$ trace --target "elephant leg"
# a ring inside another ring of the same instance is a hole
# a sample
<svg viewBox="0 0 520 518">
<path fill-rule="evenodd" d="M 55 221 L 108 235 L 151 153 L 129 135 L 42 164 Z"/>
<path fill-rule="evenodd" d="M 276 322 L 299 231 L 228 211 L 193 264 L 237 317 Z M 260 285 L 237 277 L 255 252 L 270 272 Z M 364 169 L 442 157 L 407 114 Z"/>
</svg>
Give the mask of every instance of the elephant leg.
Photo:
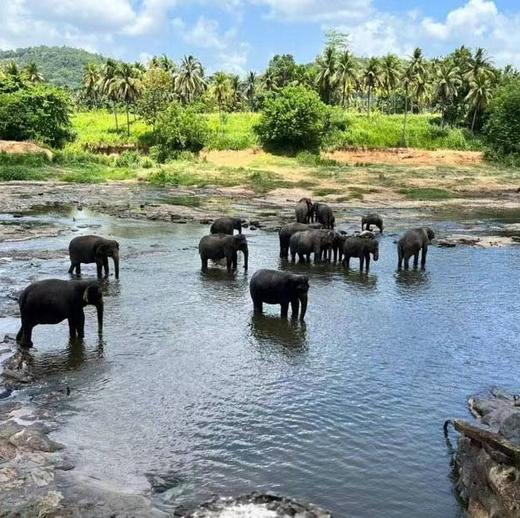
<svg viewBox="0 0 520 518">
<path fill-rule="evenodd" d="M 350 267 L 350 256 L 345 256 L 345 265 L 348 270 Z"/>
<path fill-rule="evenodd" d="M 105 273 L 105 277 L 109 277 L 109 266 L 108 259 L 106 256 L 103 261 L 103 265 Z"/>
<path fill-rule="evenodd" d="M 364 267 L 365 258 L 362 254 L 359 258 L 360 266 L 360 272 L 362 272 Z"/>
<path fill-rule="evenodd" d="M 404 257 L 404 269 L 407 270 L 409 269 L 409 262 L 410 256 L 406 255 Z"/>
<path fill-rule="evenodd" d="M 232 270 L 233 261 L 231 256 L 228 256 L 226 259 L 226 263 L 227 271 L 229 272 L 233 271 Z"/>
<path fill-rule="evenodd" d="M 421 260 L 421 269 L 425 269 L 426 259 L 428 247 L 426 244 L 422 249 Z"/>
<path fill-rule="evenodd" d="M 281 317 L 283 318 L 287 318 L 288 314 L 289 301 L 285 301 L 281 303 Z"/>
<path fill-rule="evenodd" d="M 417 253 L 414 253 L 413 267 L 416 268 L 418 267 L 419 257 L 419 251 L 415 252 Z"/>
<path fill-rule="evenodd" d="M 295 263 L 296 259 L 296 255 L 298 254 L 292 252 L 291 250 L 291 262 L 294 263 Z"/>
<path fill-rule="evenodd" d="M 370 256 L 368 253 L 365 258 L 366 268 L 366 272 L 368 272 L 370 267 Z"/>
<path fill-rule="evenodd" d="M 78 263 L 76 266 L 76 275 L 80 276 L 81 274 L 81 263 Z"/>
<path fill-rule="evenodd" d="M 206 272 L 208 268 L 208 259 L 205 257 L 201 257 L 201 268 L 202 272 Z"/>
<path fill-rule="evenodd" d="M 72 320 L 73 320 L 73 324 L 77 332 L 77 334 L 78 338 L 82 338 L 84 337 L 84 333 L 85 317 L 83 310 L 82 310 L 76 314 Z"/>
<path fill-rule="evenodd" d="M 295 298 L 291 300 L 291 316 L 293 319 L 297 319 L 298 318 L 299 310 L 299 299 L 297 298 Z"/>
<path fill-rule="evenodd" d="M 96 262 L 97 270 L 97 276 L 98 278 L 102 278 L 102 268 L 103 264 L 101 260 L 99 260 Z"/>
<path fill-rule="evenodd" d="M 238 257 L 238 253 L 236 252 L 234 252 L 232 259 L 232 264 L 233 270 L 236 270 L 237 268 Z"/>
<path fill-rule="evenodd" d="M 257 299 L 253 299 L 254 313 L 258 313 L 259 314 L 263 313 L 263 304 L 262 300 Z"/>
<path fill-rule="evenodd" d="M 16 341 L 19 342 L 20 342 L 23 334 L 23 327 L 20 327 L 20 328 L 16 336 Z"/>
<path fill-rule="evenodd" d="M 31 322 L 27 322 L 26 320 L 22 318 L 22 326 L 20 330 L 21 334 L 19 342 L 21 346 L 29 348 L 33 346 L 32 337 L 32 331 L 34 326 Z M 18 340 L 18 335 L 17 338 Z"/>
<path fill-rule="evenodd" d="M 68 319 L 69 331 L 69 335 L 71 339 L 74 339 L 76 336 L 76 328 L 74 320 L 71 318 Z"/>
<path fill-rule="evenodd" d="M 70 267 L 68 271 L 69 274 L 73 274 L 73 271 L 76 265 L 75 264 L 71 262 L 71 263 Z"/>
</svg>

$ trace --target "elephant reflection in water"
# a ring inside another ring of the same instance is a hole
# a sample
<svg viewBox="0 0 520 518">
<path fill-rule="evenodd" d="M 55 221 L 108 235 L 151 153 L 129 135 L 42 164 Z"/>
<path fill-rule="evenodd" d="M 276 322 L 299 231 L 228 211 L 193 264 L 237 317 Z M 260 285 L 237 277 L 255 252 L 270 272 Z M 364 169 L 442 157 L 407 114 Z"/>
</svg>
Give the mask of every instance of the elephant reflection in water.
<svg viewBox="0 0 520 518">
<path fill-rule="evenodd" d="M 397 287 L 404 292 L 417 292 L 429 286 L 430 279 L 428 273 L 422 270 L 402 270 L 395 273 L 396 283 Z"/>
<path fill-rule="evenodd" d="M 255 312 L 252 316 L 250 327 L 252 336 L 257 343 L 270 346 L 279 345 L 293 351 L 300 351 L 307 348 L 307 330 L 305 322 L 300 322 L 293 320 L 289 320 L 281 319 L 273 315 L 263 315 Z"/>
</svg>

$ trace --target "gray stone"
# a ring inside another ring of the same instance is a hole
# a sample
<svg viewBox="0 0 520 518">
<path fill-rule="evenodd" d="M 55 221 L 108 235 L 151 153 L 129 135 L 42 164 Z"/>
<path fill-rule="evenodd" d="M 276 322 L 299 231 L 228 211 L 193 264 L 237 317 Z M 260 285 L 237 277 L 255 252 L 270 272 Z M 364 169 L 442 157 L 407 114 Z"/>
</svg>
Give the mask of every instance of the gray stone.
<svg viewBox="0 0 520 518">
<path fill-rule="evenodd" d="M 58 443 L 50 439 L 42 432 L 34 430 L 25 429 L 10 437 L 9 442 L 17 447 L 33 450 L 47 452 L 54 452 L 63 449 L 64 445 Z"/>
</svg>

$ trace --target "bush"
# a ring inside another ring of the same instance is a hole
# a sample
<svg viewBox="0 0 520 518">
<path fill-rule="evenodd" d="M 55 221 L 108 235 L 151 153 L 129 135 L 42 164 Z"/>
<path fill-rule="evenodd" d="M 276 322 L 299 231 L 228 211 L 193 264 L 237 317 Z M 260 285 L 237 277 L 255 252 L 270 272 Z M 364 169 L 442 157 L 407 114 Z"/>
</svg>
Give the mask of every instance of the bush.
<svg viewBox="0 0 520 518">
<path fill-rule="evenodd" d="M 204 117 L 196 113 L 190 108 L 185 108 L 176 103 L 172 103 L 165 112 L 160 115 L 157 121 L 155 136 L 155 145 L 150 151 L 158 161 L 163 162 L 169 158 L 175 158 L 181 151 L 189 151 L 195 153 L 200 152 L 209 140 L 209 129 L 206 121 Z"/>
<path fill-rule="evenodd" d="M 44 84 L 25 86 L 13 92 L 0 94 L 0 138 L 10 140 L 36 140 L 57 147 L 62 147 L 66 141 L 72 140 L 73 136 L 71 129 L 70 112 L 71 107 L 69 95 L 60 88 Z"/>
<path fill-rule="evenodd" d="M 254 127 L 262 144 L 268 148 L 297 150 L 301 149 L 318 150 L 321 146 L 324 138 L 329 128 L 329 111 L 327 107 L 320 99 L 317 93 L 302 86 L 290 86 L 284 88 L 278 93 L 268 98 L 265 102 L 259 123 Z"/>
<path fill-rule="evenodd" d="M 508 155 L 514 155 L 508 158 L 520 158 L 520 80 L 514 80 L 501 87 L 496 94 L 489 106 L 489 118 L 484 129 L 486 143 L 492 156 L 503 159 L 508 157 Z"/>
</svg>

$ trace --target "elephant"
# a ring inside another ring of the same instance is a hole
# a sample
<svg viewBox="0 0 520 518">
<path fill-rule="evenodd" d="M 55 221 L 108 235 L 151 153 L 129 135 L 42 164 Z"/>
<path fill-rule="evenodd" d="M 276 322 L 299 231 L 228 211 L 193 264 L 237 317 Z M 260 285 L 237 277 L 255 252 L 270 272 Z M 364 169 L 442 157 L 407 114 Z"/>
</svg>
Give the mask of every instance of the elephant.
<svg viewBox="0 0 520 518">
<path fill-rule="evenodd" d="M 245 236 L 241 234 L 234 235 L 222 234 L 212 234 L 202 237 L 199 243 L 199 252 L 202 263 L 202 272 L 207 271 L 208 258 L 215 261 L 225 258 L 228 272 L 237 269 L 237 252 L 242 251 L 244 258 L 244 269 L 247 270 L 248 266 L 248 244 Z"/>
<path fill-rule="evenodd" d="M 333 214 L 332 210 L 327 204 L 318 202 L 313 205 L 313 214 L 315 215 L 316 221 L 322 224 L 324 228 L 329 229 L 333 229 L 335 224 L 335 218 Z"/>
<path fill-rule="evenodd" d="M 346 268 L 350 268 L 350 260 L 353 256 L 359 258 L 360 264 L 360 271 L 363 271 L 364 266 L 366 265 L 366 271 L 369 272 L 370 260 L 370 254 L 372 254 L 374 261 L 378 261 L 379 253 L 379 244 L 377 240 L 371 238 L 354 236 L 356 237 L 350 237 L 345 240 L 343 247 L 343 263 Z"/>
<path fill-rule="evenodd" d="M 318 229 L 322 228 L 322 225 L 318 223 L 305 224 L 301 223 L 292 223 L 283 227 L 279 230 L 280 252 L 280 258 L 287 258 L 288 256 L 291 236 L 295 233 L 301 231 L 313 229 Z"/>
<path fill-rule="evenodd" d="M 96 263 L 97 267 L 97 277 L 102 278 L 102 268 L 104 268 L 106 278 L 109 274 L 108 257 L 112 257 L 114 264 L 115 274 L 115 278 L 119 279 L 119 243 L 114 240 L 110 240 L 94 235 L 87 235 L 85 236 L 79 236 L 71 240 L 69 247 L 69 253 L 71 264 L 68 274 L 72 274 L 75 268 L 77 276 L 81 274 L 81 263 Z"/>
<path fill-rule="evenodd" d="M 242 232 L 242 221 L 240 218 L 228 217 L 223 217 L 215 220 L 212 224 L 210 228 L 210 234 L 226 234 L 233 235 L 235 229 L 237 229 L 240 235 Z"/>
<path fill-rule="evenodd" d="M 417 269 L 419 257 L 419 252 L 421 252 L 421 269 L 425 268 L 427 252 L 429 243 L 435 238 L 434 232 L 428 227 L 421 227 L 406 231 L 399 240 L 397 245 L 398 255 L 398 269 L 401 269 L 404 261 L 404 268 L 409 269 L 409 260 L 411 256 L 414 256 L 414 261 L 413 266 Z"/>
<path fill-rule="evenodd" d="M 366 215 L 362 217 L 361 224 L 361 230 L 365 230 L 371 231 L 371 225 L 375 225 L 380 231 L 380 233 L 383 233 L 383 220 L 381 216 L 375 213 L 371 213 Z"/>
<path fill-rule="evenodd" d="M 302 262 L 306 259 L 307 262 L 310 262 L 310 254 L 314 253 L 314 263 L 320 262 L 327 252 L 332 247 L 334 236 L 334 232 L 329 230 L 321 229 L 323 230 L 307 230 L 297 232 L 290 237 L 290 247 L 291 259 L 294 264 L 297 254 L 299 257 L 299 261 Z"/>
<path fill-rule="evenodd" d="M 32 348 L 32 329 L 39 324 L 57 324 L 68 318 L 70 337 L 84 338 L 85 317 L 83 308 L 88 305 L 93 305 L 97 308 L 98 328 L 100 334 L 102 332 L 103 322 L 103 297 L 98 282 L 88 281 L 48 279 L 31 284 L 24 289 L 19 298 L 19 304 L 21 316 L 21 327 L 16 338 L 17 342 L 23 347 Z"/>
<path fill-rule="evenodd" d="M 296 221 L 299 223 L 306 224 L 313 222 L 313 206 L 312 201 L 308 198 L 301 198 L 297 204 L 295 210 Z"/>
<path fill-rule="evenodd" d="M 250 281 L 250 292 L 254 307 L 254 313 L 263 313 L 263 303 L 281 305 L 281 318 L 287 318 L 289 302 L 291 305 L 293 320 L 298 318 L 300 302 L 301 306 L 300 321 L 304 319 L 307 308 L 309 281 L 307 276 L 300 275 L 274 270 L 262 269 L 255 272 Z"/>
<path fill-rule="evenodd" d="M 344 231 L 337 232 L 339 231 L 334 231 L 334 236 L 333 240 L 332 247 L 329 252 L 329 260 L 331 260 L 330 253 L 332 251 L 334 263 L 342 261 L 343 252 L 343 248 L 345 241 L 348 237 Z"/>
</svg>

